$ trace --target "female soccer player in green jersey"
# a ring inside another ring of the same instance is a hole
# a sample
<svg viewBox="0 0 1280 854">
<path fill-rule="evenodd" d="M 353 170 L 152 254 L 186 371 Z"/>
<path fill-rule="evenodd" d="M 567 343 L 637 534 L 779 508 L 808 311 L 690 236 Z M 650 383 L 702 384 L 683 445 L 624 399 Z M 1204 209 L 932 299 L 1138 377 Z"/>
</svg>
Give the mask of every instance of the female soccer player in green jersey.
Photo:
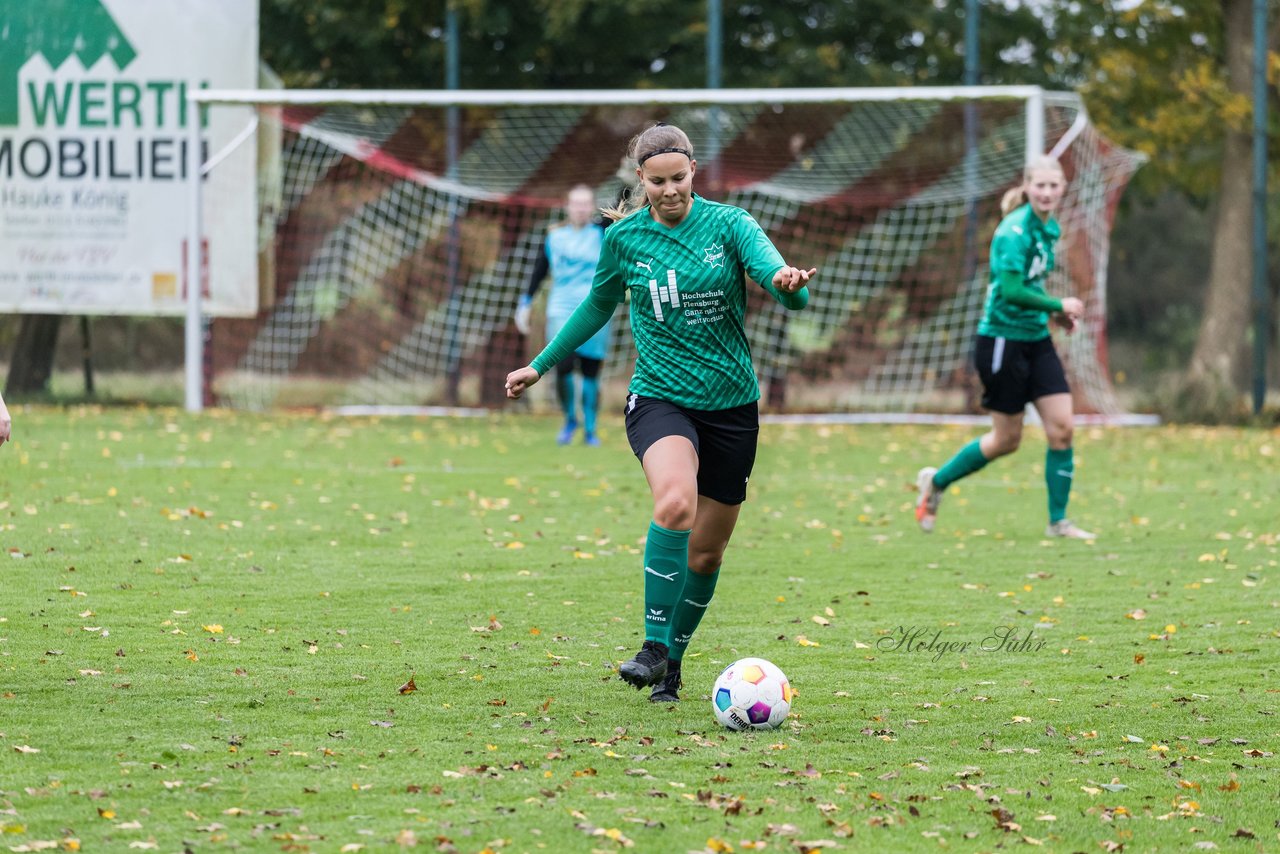
<svg viewBox="0 0 1280 854">
<path fill-rule="evenodd" d="M 1050 320 L 1070 333 L 1083 314 L 1083 303 L 1076 297 L 1056 299 L 1044 290 L 1044 277 L 1054 266 L 1054 248 L 1061 231 L 1054 216 L 1067 186 L 1061 166 L 1054 158 L 1040 157 L 1026 167 L 1023 184 L 1007 193 L 1001 203 L 1004 217 L 995 231 L 990 252 L 990 285 L 975 348 L 975 362 L 984 387 L 983 406 L 992 413 L 992 430 L 964 447 L 939 469 L 927 466 L 918 473 L 916 518 L 923 531 L 932 532 L 939 504 L 948 486 L 984 467 L 988 462 L 1017 450 L 1021 442 L 1026 404 L 1033 404 L 1042 420 L 1048 444 L 1045 463 L 1049 522 L 1045 536 L 1090 539 L 1096 537 L 1065 518 L 1073 474 L 1073 410 L 1070 389 L 1049 333 Z"/>
<path fill-rule="evenodd" d="M 506 395 L 513 400 L 604 325 L 629 291 L 630 323 L 638 354 L 625 408 L 627 436 L 649 483 L 654 504 L 644 552 L 644 642 L 640 651 L 618 669 L 622 678 L 637 688 L 652 686 L 651 701 L 677 702 L 682 657 L 712 597 L 724 553 L 735 526 L 757 450 L 759 389 L 744 328 L 748 275 L 788 309 L 802 309 L 808 302 L 807 282 L 817 271 L 789 266 L 750 214 L 738 207 L 711 202 L 691 192 L 696 166 L 689 137 L 676 126 L 659 124 L 642 131 L 631 142 L 628 153 L 635 162 L 639 185 L 628 201 L 608 213 L 616 221 L 607 230 L 589 296 L 531 364 L 507 375 Z"/>
</svg>

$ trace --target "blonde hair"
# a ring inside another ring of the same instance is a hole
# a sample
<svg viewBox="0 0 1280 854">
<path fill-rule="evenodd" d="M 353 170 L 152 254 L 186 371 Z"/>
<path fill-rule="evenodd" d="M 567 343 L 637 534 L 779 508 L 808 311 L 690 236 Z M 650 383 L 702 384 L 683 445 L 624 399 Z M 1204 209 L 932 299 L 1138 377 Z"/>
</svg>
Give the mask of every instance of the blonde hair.
<svg viewBox="0 0 1280 854">
<path fill-rule="evenodd" d="M 1001 202 L 1001 209 L 1002 215 L 1007 215 L 1028 201 L 1025 188 L 1031 177 L 1032 171 L 1048 170 L 1057 172 L 1065 177 L 1065 172 L 1057 159 L 1047 155 L 1043 155 L 1029 159 L 1025 166 L 1022 182 L 1017 186 L 1007 191 L 1004 195 Z"/>
<path fill-rule="evenodd" d="M 673 152 L 683 153 L 693 160 L 693 146 L 685 132 L 676 126 L 663 123 L 656 123 L 635 135 L 627 147 L 627 161 L 641 167 L 645 160 L 657 154 Z M 615 206 L 603 209 L 603 214 L 615 222 L 645 206 L 647 202 L 642 181 L 638 181 L 629 187 Z"/>
</svg>

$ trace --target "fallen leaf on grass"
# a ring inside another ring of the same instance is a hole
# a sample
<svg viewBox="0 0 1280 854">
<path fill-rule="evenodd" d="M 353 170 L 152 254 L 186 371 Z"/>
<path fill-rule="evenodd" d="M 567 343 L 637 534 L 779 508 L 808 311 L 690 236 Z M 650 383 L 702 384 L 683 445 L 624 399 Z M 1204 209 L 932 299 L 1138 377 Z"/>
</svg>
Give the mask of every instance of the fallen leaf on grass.
<svg viewBox="0 0 1280 854">
<path fill-rule="evenodd" d="M 399 694 L 409 694 L 417 691 L 417 687 L 414 680 L 414 675 L 411 675 L 409 680 L 397 689 Z"/>
</svg>

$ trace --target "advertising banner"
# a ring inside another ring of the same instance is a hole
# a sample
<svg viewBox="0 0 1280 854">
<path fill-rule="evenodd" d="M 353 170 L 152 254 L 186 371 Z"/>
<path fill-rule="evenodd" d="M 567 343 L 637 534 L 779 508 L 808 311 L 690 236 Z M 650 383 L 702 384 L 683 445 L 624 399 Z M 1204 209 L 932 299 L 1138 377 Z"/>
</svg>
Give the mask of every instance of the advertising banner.
<svg viewBox="0 0 1280 854">
<path fill-rule="evenodd" d="M 257 267 L 256 142 L 248 110 L 188 110 L 186 95 L 193 88 L 256 89 L 258 70 L 258 1 L 247 0 L 0 0 L 0 267 L 0 311 L 9 313 L 178 315 L 184 312 L 189 206 L 187 154 L 194 122 L 200 122 L 202 158 L 223 161 L 206 193 L 220 206 L 216 216 L 208 217 L 203 231 L 204 312 L 213 316 L 248 316 L 257 312 Z"/>
</svg>

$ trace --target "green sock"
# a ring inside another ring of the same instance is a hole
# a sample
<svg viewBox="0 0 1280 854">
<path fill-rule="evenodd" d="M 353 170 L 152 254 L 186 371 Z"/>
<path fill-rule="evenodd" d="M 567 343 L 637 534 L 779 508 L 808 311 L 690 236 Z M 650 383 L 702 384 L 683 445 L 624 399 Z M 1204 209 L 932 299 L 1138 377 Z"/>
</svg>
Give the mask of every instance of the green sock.
<svg viewBox="0 0 1280 854">
<path fill-rule="evenodd" d="M 697 573 L 690 569 L 686 574 L 683 588 L 675 607 L 675 611 L 670 633 L 668 659 L 672 661 L 681 661 L 695 631 L 707 609 L 713 596 L 719 573 L 719 567 L 710 575 Z"/>
<path fill-rule="evenodd" d="M 651 522 L 646 541 L 644 558 L 645 606 L 644 622 L 646 639 L 667 644 L 676 604 L 685 580 L 690 530 L 673 531 Z"/>
<path fill-rule="evenodd" d="M 933 477 L 934 484 L 940 490 L 944 490 L 953 483 L 983 468 L 988 462 L 980 449 L 980 440 L 973 440 L 953 456 Z"/>
<path fill-rule="evenodd" d="M 565 417 L 565 425 L 576 425 L 575 411 L 576 407 L 576 386 L 574 374 L 568 371 L 562 371 L 557 374 L 556 381 L 557 397 Z"/>
<path fill-rule="evenodd" d="M 596 431 L 596 425 L 599 402 L 599 383 L 597 379 L 584 377 L 582 383 L 582 402 L 584 430 L 587 435 L 593 435 Z"/>
<path fill-rule="evenodd" d="M 1048 506 L 1050 523 L 1058 522 L 1065 517 L 1071 489 L 1074 470 L 1073 448 L 1060 450 L 1049 449 L 1046 453 L 1045 464 L 1045 477 L 1048 493 Z"/>
</svg>

